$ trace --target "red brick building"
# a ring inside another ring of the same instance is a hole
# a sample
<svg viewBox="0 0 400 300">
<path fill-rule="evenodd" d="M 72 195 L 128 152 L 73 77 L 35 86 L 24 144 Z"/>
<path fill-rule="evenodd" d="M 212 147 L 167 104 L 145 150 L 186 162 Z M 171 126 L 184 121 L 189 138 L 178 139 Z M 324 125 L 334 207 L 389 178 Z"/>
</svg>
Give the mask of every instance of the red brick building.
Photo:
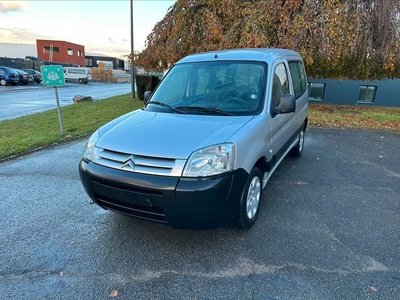
<svg viewBox="0 0 400 300">
<path fill-rule="evenodd" d="M 84 46 L 64 41 L 50 40 L 36 40 L 36 44 L 38 57 L 42 58 L 46 62 L 51 62 L 63 64 L 70 64 L 80 66 L 85 66 L 85 50 Z"/>
</svg>

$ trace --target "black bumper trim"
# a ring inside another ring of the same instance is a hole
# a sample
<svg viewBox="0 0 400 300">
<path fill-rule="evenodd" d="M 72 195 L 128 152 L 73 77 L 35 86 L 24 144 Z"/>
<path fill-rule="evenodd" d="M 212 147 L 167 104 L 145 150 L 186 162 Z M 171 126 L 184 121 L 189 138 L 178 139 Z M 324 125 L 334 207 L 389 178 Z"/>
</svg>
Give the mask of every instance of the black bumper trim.
<svg viewBox="0 0 400 300">
<path fill-rule="evenodd" d="M 122 203 L 118 201 L 118 202 L 113 199 L 108 199 L 100 196 L 96 196 L 95 202 L 101 207 L 105 209 L 110 210 L 134 217 L 143 219 L 153 221 L 164 223 L 168 223 L 165 217 L 164 211 L 162 207 L 145 207 L 138 205 L 127 206 L 126 203 Z"/>
<path fill-rule="evenodd" d="M 101 207 L 139 218 L 168 224 L 174 228 L 193 229 L 211 229 L 226 226 L 232 224 L 236 215 L 244 185 L 249 174 L 241 169 L 225 174 L 208 178 L 182 178 L 141 174 L 108 168 L 81 160 L 79 167 L 80 178 L 87 194 Z"/>
</svg>

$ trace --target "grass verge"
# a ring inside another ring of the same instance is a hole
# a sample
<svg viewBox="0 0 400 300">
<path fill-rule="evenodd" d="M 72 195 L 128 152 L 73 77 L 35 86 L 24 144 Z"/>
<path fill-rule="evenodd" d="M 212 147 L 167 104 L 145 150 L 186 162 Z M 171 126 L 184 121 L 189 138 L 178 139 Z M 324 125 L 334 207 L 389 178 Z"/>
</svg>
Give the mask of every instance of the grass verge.
<svg viewBox="0 0 400 300">
<path fill-rule="evenodd" d="M 143 102 L 132 98 L 130 94 L 116 96 L 103 100 L 91 102 L 81 102 L 77 104 L 65 106 L 61 108 L 65 134 L 66 135 L 62 137 L 57 109 L 9 120 L 0 121 L 0 160 L 27 152 L 34 149 L 73 139 L 94 132 L 95 130 L 109 121 L 130 111 L 143 107 Z"/>
<path fill-rule="evenodd" d="M 400 108 L 386 107 L 358 106 L 345 106 L 322 104 L 309 104 L 309 122 L 310 126 L 335 128 L 361 128 L 379 130 L 389 130 L 400 134 Z"/>
<path fill-rule="evenodd" d="M 117 117 L 143 106 L 143 101 L 131 98 L 130 93 L 93 102 L 82 102 L 78 104 L 66 106 L 61 108 L 65 133 L 62 137 L 58 116 L 56 109 L 10 120 L 0 121 L 0 160 L 28 152 L 35 149 L 81 137 L 91 133 L 104 124 Z M 378 107 L 366 107 L 323 105 L 309 104 L 309 127 L 350 128 L 363 128 L 381 130 L 389 130 L 400 133 L 400 108 Z"/>
</svg>

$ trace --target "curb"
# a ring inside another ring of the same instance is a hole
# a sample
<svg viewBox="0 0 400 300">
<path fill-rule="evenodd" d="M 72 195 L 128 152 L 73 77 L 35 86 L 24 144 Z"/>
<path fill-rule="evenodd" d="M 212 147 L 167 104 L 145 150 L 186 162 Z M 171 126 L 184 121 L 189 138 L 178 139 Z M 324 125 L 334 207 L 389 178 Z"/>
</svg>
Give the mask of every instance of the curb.
<svg viewBox="0 0 400 300">
<path fill-rule="evenodd" d="M 83 135 L 72 137 L 55 143 L 44 146 L 38 147 L 30 150 L 7 157 L 0 159 L 0 164 L 14 159 L 17 158 L 31 154 L 38 151 L 48 149 L 53 147 L 62 145 L 75 141 L 89 137 L 92 133 L 91 133 Z"/>
</svg>

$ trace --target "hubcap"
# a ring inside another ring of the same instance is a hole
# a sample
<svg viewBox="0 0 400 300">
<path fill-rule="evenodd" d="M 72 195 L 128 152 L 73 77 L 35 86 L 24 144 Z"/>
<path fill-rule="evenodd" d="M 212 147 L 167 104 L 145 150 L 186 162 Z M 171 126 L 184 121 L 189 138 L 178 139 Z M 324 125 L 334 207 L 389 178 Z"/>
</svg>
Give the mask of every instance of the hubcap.
<svg viewBox="0 0 400 300">
<path fill-rule="evenodd" d="M 261 184 L 260 180 L 258 176 L 255 176 L 252 180 L 250 184 L 247 197 L 246 206 L 247 218 L 252 219 L 255 215 L 258 209 L 261 191 Z"/>
<path fill-rule="evenodd" d="M 301 131 L 299 137 L 299 151 L 302 152 L 304 143 L 304 131 Z"/>
</svg>

